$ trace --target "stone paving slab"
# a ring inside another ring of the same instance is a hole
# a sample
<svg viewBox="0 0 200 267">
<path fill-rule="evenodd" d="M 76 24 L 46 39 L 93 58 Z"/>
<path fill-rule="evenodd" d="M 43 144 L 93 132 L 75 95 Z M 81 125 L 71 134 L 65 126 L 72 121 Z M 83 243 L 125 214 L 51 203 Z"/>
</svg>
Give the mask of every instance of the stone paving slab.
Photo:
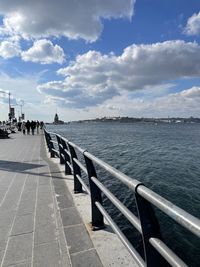
<svg viewBox="0 0 200 267">
<path fill-rule="evenodd" d="M 99 267 L 102 265 L 82 220 L 76 208 L 72 197 L 67 188 L 61 171 L 55 163 L 48 158 L 43 135 L 27 136 L 17 133 L 9 139 L 0 140 L 0 246 L 0 267 L 10 266 L 21 267 L 66 267 L 70 266 L 75 267 L 79 266 L 86 267 L 92 266 Z"/>
<path fill-rule="evenodd" d="M 32 233 L 34 230 L 34 218 L 33 214 L 24 214 L 26 215 L 16 216 L 15 219 L 14 224 L 11 232 L 11 236 L 18 235 L 22 235 L 28 233 Z"/>
<path fill-rule="evenodd" d="M 0 233 L 0 267 L 8 266 L 29 267 L 45 267 L 43 266 L 54 267 L 71 266 L 71 262 L 66 244 L 63 227 L 57 205 L 55 195 L 52 179 L 48 164 L 45 159 L 46 153 L 44 146 L 44 140 L 42 135 L 28 136 L 24 136 L 20 133 L 11 135 L 11 139 L 0 140 Z"/>
<path fill-rule="evenodd" d="M 57 241 L 53 241 L 55 242 L 41 244 L 35 247 L 34 260 L 35 266 L 42 266 L 55 267 L 60 265 L 61 264 L 60 259 L 59 245 Z"/>
<path fill-rule="evenodd" d="M 102 267 L 102 263 L 100 261 L 95 249 L 91 249 L 91 250 L 80 252 L 81 253 L 72 254 L 72 265 L 78 267 Z"/>
<path fill-rule="evenodd" d="M 66 186 L 65 179 L 63 179 L 62 173 L 59 168 L 57 164 L 47 159 L 50 169 L 53 174 L 53 181 L 58 207 L 60 210 L 62 224 L 64 227 L 65 238 L 69 251 L 70 256 L 72 263 L 71 263 L 73 267 L 101 267 L 103 266 L 96 251 L 88 233 L 81 217 L 75 205 L 72 197 L 70 192 Z M 68 179 L 72 180 L 72 177 L 67 176 L 67 180 Z"/>
<path fill-rule="evenodd" d="M 66 239 L 69 246 L 69 251 L 71 254 L 83 251 L 86 251 L 94 247 L 93 246 L 93 245 L 84 225 L 82 224 L 78 225 L 75 225 L 67 227 L 64 228 Z"/>
</svg>

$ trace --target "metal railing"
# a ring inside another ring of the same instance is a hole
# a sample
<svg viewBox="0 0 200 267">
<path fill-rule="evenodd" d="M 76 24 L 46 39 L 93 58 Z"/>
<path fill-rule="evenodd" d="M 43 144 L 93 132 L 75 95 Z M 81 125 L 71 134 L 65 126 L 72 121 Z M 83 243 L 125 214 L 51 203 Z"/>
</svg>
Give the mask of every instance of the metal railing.
<svg viewBox="0 0 200 267">
<path fill-rule="evenodd" d="M 159 223 L 154 211 L 153 206 L 157 207 L 161 211 L 195 235 L 195 236 L 200 237 L 200 220 L 185 211 L 146 187 L 144 184 L 137 180 L 129 177 L 75 144 L 69 141 L 60 135 L 44 130 L 46 141 L 51 157 L 56 157 L 60 158 L 60 163 L 65 165 L 65 174 L 68 175 L 73 174 L 74 180 L 74 193 L 80 193 L 83 189 L 91 196 L 91 222 L 93 230 L 96 230 L 104 228 L 104 218 L 108 221 L 111 227 L 121 240 L 139 266 L 156 267 L 174 266 L 175 267 L 183 267 L 188 266 L 163 242 L 159 228 Z M 100 167 L 127 186 L 134 192 L 138 216 L 136 216 L 118 200 L 116 196 L 109 191 L 98 179 L 97 173 L 94 164 Z M 129 221 L 142 236 L 143 241 L 144 259 L 141 256 L 125 236 L 110 216 L 103 206 L 102 199 L 102 192 Z M 81 177 L 81 169 L 88 176 L 89 184 L 89 188 Z M 83 156 L 84 160 L 84 164 L 77 158 L 77 152 Z"/>
</svg>

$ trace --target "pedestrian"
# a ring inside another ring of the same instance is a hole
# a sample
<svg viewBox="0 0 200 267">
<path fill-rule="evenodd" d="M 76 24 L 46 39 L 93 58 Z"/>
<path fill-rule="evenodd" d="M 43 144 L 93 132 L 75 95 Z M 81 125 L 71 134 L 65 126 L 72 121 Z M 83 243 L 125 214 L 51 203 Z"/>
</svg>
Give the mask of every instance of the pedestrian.
<svg viewBox="0 0 200 267">
<path fill-rule="evenodd" d="M 36 122 L 32 120 L 30 124 L 31 129 L 32 131 L 32 135 L 34 135 L 34 131 L 36 127 Z"/>
<path fill-rule="evenodd" d="M 42 120 L 40 123 L 40 129 L 43 129 L 44 125 L 44 122 Z"/>
<path fill-rule="evenodd" d="M 18 131 L 21 131 L 22 122 L 18 122 L 17 125 Z"/>
<path fill-rule="evenodd" d="M 36 122 L 37 134 L 39 133 L 39 128 L 40 124 L 38 120 Z"/>
<path fill-rule="evenodd" d="M 21 127 L 23 133 L 25 136 L 26 130 L 26 125 L 25 121 L 23 121 Z"/>
<path fill-rule="evenodd" d="M 30 125 L 31 127 L 30 122 L 28 119 L 26 123 L 27 134 L 29 135 L 30 133 Z"/>
</svg>

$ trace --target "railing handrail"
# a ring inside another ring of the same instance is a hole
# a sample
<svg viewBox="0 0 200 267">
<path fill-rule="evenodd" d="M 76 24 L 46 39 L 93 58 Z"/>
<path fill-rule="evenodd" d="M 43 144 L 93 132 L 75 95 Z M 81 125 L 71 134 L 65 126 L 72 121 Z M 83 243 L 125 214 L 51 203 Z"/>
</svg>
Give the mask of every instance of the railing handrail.
<svg viewBox="0 0 200 267">
<path fill-rule="evenodd" d="M 131 178 L 115 168 L 106 163 L 90 153 L 86 150 L 77 145 L 72 142 L 68 141 L 67 139 L 63 138 L 65 140 L 75 148 L 85 155 L 87 157 L 92 160 L 107 171 L 117 178 L 123 183 L 133 190 L 137 190 L 137 193 L 141 195 L 146 199 L 165 213 L 177 222 L 199 237 L 200 237 L 200 220 L 182 209 L 172 203 L 150 189 L 149 189 L 140 182 L 138 180 Z M 140 186 L 143 185 L 142 190 Z M 55 135 L 57 135 L 54 133 L 50 133 Z"/>
<path fill-rule="evenodd" d="M 198 237 L 200 237 L 200 220 L 172 203 L 145 186 L 144 184 L 137 180 L 133 179 L 106 163 L 79 146 L 70 141 L 58 134 L 45 131 L 47 135 L 52 135 L 57 137 L 60 154 L 60 158 L 67 154 L 71 156 L 65 164 L 72 167 L 74 174 L 74 178 L 78 184 L 79 192 L 82 185 L 91 196 L 91 201 L 93 201 L 95 192 L 95 190 L 101 190 L 98 192 L 103 192 L 111 201 L 124 215 L 141 234 L 142 234 L 144 246 L 146 261 L 147 266 L 158 266 L 154 263 L 150 264 L 149 255 L 154 254 L 151 248 L 152 246 L 166 261 L 176 267 L 187 266 L 171 249 L 166 246 L 163 241 L 159 239 L 160 233 L 153 228 L 149 230 L 145 224 L 149 221 L 150 224 L 157 222 L 155 215 L 151 207 L 151 204 L 155 206 L 174 220 Z M 96 173 L 93 162 L 101 167 L 131 189 L 136 194 L 136 203 L 140 219 L 138 218 L 125 207 L 96 177 Z M 114 231 L 116 230 L 118 235 L 130 252 L 129 243 L 117 229 L 114 221 L 110 221 L 110 216 L 109 218 L 109 222 Z M 91 190 L 88 188 L 81 178 L 80 171 L 81 170 L 88 173 Z M 86 163 L 86 168 L 78 159 L 74 149 L 80 152 L 85 159 Z M 103 205 L 97 201 L 92 205 L 98 206 L 102 214 Z M 149 209 L 151 213 L 150 218 L 143 218 L 148 215 L 142 210 Z M 141 259 L 135 259 L 140 266 L 145 266 Z M 132 248 L 132 256 L 137 255 L 134 248 Z M 65 150 L 59 140 L 66 144 Z M 104 210 L 103 215 L 108 217 L 108 216 Z M 95 184 L 96 189 L 92 189 Z M 153 223 L 151 221 L 153 217 Z M 66 147 L 68 151 L 66 152 Z"/>
</svg>

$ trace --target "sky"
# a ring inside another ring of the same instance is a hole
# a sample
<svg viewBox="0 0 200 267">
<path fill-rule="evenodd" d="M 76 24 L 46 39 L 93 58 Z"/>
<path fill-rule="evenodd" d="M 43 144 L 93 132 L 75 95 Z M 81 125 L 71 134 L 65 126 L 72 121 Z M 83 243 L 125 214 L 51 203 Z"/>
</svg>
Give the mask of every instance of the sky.
<svg viewBox="0 0 200 267">
<path fill-rule="evenodd" d="M 21 114 L 21 107 L 26 119 L 42 120 L 51 123 L 57 111 L 60 120 L 69 121 L 118 116 L 141 117 L 200 117 L 200 0 L 194 0 L 56 0 L 36 0 L 32 1 L 22 0 L 0 0 L 0 120 L 6 120 L 8 116 L 9 102 L 8 97 L 10 91 L 11 97 L 11 105 L 15 108 L 16 118 Z"/>
</svg>

